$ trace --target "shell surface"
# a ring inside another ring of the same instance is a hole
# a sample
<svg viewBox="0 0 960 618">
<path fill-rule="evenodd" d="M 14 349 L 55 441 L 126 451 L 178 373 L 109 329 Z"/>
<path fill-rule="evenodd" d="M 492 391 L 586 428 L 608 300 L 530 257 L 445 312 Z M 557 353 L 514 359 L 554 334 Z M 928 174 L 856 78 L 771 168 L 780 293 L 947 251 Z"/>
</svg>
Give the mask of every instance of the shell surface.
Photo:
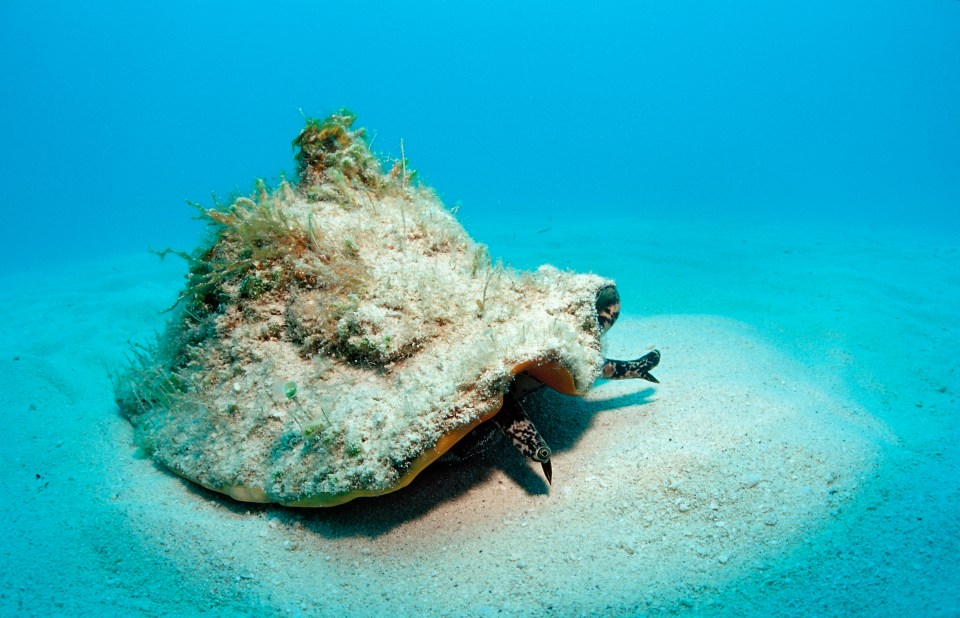
<svg viewBox="0 0 960 618">
<path fill-rule="evenodd" d="M 596 379 L 602 363 L 596 293 L 613 282 L 598 276 L 562 272 L 547 265 L 529 274 L 492 263 L 485 247 L 472 241 L 454 217 L 428 188 L 413 184 L 404 160 L 385 173 L 352 123 L 353 116 L 343 113 L 321 122 L 310 121 L 297 140 L 301 184 L 259 191 L 224 208 L 205 211 L 215 226 L 211 243 L 189 259 L 190 275 L 165 333 L 116 383 L 118 405 L 135 427 L 136 440 L 160 463 L 187 479 L 240 500 L 302 506 L 327 506 L 400 489 L 477 425 L 495 414 L 515 373 L 526 372 L 565 394 L 582 394 Z"/>
</svg>

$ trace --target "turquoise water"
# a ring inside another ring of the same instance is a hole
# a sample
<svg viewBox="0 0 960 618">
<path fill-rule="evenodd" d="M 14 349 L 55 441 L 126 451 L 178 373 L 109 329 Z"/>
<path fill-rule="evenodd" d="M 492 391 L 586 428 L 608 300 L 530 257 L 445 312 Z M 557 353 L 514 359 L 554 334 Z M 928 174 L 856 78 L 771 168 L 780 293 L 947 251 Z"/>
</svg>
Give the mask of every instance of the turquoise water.
<svg viewBox="0 0 960 618">
<path fill-rule="evenodd" d="M 0 403 L 9 436 L 0 445 L 1 526 L 11 534 L 0 550 L 0 614 L 29 615 L 529 615 L 960 616 L 960 403 L 960 332 L 960 1 L 722 2 L 658 1 L 630 3 L 273 3 L 71 4 L 9 1 L 0 6 L 0 159 L 5 191 L 0 256 L 5 265 L 0 310 Z M 600 384 L 596 398 L 572 405 L 554 396 L 536 405 L 577 421 L 545 423 L 561 438 L 555 484 L 549 491 L 524 480 L 522 465 L 490 458 L 458 469 L 428 470 L 426 480 L 385 498 L 322 512 L 239 505 L 192 487 L 135 455 L 129 425 L 116 413 L 108 372 L 123 361 L 129 342 L 149 339 L 182 283 L 183 263 L 148 256 L 148 249 L 193 249 L 204 231 L 186 200 L 209 204 L 293 173 L 291 141 L 308 117 L 345 107 L 355 111 L 384 159 L 405 156 L 475 236 L 512 266 L 530 269 L 544 262 L 616 277 L 624 300 L 624 317 L 609 337 L 614 350 L 630 356 L 657 345 L 664 353 L 656 388 L 626 395 Z M 605 449 L 634 429 L 649 485 L 623 488 L 628 474 Z M 753 495 L 734 481 L 759 460 L 779 494 Z M 777 525 L 750 518 L 754 506 L 788 492 Z M 710 431 L 735 435 L 725 459 L 708 450 Z M 777 459 L 770 436 L 800 453 Z"/>
<path fill-rule="evenodd" d="M 862 225 L 924 225 L 953 231 L 960 227 L 960 122 L 960 3 L 953 0 L 776 3 L 740 0 L 732 2 L 467 3 L 435 2 L 364 4 L 314 2 L 162 4 L 6 2 L 0 10 L 0 70 L 3 74 L 2 155 L 7 206 L 0 256 L 16 270 L 26 263 L 173 245 L 192 246 L 197 230 L 182 203 L 250 189 L 251 179 L 292 172 L 289 145 L 302 123 L 301 113 L 316 116 L 347 105 L 371 131 L 379 152 L 398 157 L 401 138 L 411 161 L 449 204 L 459 202 L 466 225 L 492 215 L 521 211 L 568 218 L 608 217 L 611 210 L 681 217 L 813 218 Z"/>
</svg>

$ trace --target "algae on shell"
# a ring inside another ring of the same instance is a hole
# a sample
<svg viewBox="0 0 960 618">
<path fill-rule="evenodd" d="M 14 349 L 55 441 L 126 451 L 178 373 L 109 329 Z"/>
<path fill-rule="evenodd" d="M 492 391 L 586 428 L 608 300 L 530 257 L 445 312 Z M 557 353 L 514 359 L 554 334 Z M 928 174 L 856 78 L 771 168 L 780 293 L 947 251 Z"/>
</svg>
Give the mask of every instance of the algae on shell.
<svg viewBox="0 0 960 618">
<path fill-rule="evenodd" d="M 471 429 L 497 411 L 516 371 L 559 366 L 572 380 L 569 394 L 581 394 L 594 382 L 602 365 L 595 302 L 597 292 L 613 282 L 598 276 L 563 272 L 546 265 L 531 274 L 492 264 L 485 247 L 473 241 L 430 189 L 413 183 L 403 160 L 384 173 L 350 114 L 343 111 L 323 121 L 309 121 L 297 140 L 300 183 L 269 190 L 261 184 L 253 196 L 205 212 L 215 227 L 212 242 L 189 259 L 190 274 L 165 334 L 116 381 L 117 403 L 135 427 L 136 440 L 163 465 L 192 481 L 242 500 L 309 506 L 330 505 L 399 489 Z"/>
</svg>

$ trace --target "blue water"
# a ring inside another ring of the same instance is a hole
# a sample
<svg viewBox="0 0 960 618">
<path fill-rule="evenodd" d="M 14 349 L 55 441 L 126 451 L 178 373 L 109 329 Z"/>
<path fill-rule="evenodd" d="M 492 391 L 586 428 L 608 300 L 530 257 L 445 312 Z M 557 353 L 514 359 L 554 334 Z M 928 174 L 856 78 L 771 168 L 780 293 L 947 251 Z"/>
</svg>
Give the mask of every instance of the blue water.
<svg viewBox="0 0 960 618">
<path fill-rule="evenodd" d="M 8 0 L 0 4 L 0 175 L 2 186 L 0 319 L 10 325 L 0 336 L 0 406 L 11 437 L 0 442 L 0 490 L 20 507 L 0 509 L 1 527 L 14 531 L 0 553 L 0 612 L 16 607 L 22 615 L 130 609 L 134 615 L 183 614 L 199 600 L 216 615 L 243 615 L 251 598 L 275 613 L 296 615 L 315 591 L 296 587 L 322 555 L 342 556 L 342 589 L 364 594 L 353 582 L 355 548 L 377 548 L 378 536 L 337 521 L 278 508 L 253 512 L 197 493 L 188 507 L 171 494 L 169 475 L 133 459 L 129 426 L 116 415 L 106 369 L 121 362 L 128 343 L 162 327 L 161 310 L 175 299 L 184 264 L 156 263 L 147 249 L 194 249 L 205 230 L 186 200 L 208 204 L 293 173 L 291 142 L 307 116 L 322 116 L 344 106 L 356 112 L 383 158 L 399 158 L 401 140 L 410 163 L 493 254 L 522 269 L 544 262 L 603 273 L 623 282 L 624 319 L 712 316 L 746 323 L 807 369 L 804 375 L 892 431 L 849 506 L 783 546 L 764 548 L 770 563 L 736 564 L 739 575 L 717 585 L 716 564 L 676 580 L 691 589 L 692 605 L 655 590 L 678 613 L 813 615 L 957 615 L 960 478 L 956 315 L 960 312 L 960 0 L 735 1 L 330 3 L 326 2 L 78 3 Z M 624 346 L 664 345 L 663 388 L 679 388 L 684 360 L 689 370 L 715 342 L 685 334 L 694 352 L 683 359 L 670 350 L 672 330 L 652 332 Z M 288 597 L 272 599 L 245 590 L 263 554 L 285 556 L 271 529 L 305 542 L 280 569 L 268 568 Z M 606 597 L 592 587 L 572 590 L 532 569 L 502 584 L 512 594 L 552 586 L 602 616 Z M 369 517 L 385 529 L 438 514 L 440 503 L 412 516 L 400 500 Z M 251 554 L 223 555 L 205 532 L 229 529 Z M 610 584 L 622 576 L 588 561 L 566 563 L 570 572 Z M 174 519 L 181 544 L 170 543 L 148 515 Z M 400 601 L 354 611 L 420 615 Z M 782 366 L 762 371 L 761 382 L 794 386 Z M 540 598 L 531 613 L 559 615 L 571 606 Z M 459 533 L 452 520 L 437 523 L 437 537 Z M 644 573 L 628 573 L 638 590 L 649 592 Z M 572 538 L 570 547 L 591 550 L 590 543 Z M 711 593 L 728 605 L 706 605 Z M 698 401 L 669 401 L 682 410 Z M 54 555 L 68 575 L 49 565 Z"/>
<path fill-rule="evenodd" d="M 292 169 L 290 142 L 306 115 L 321 115 L 348 105 L 375 137 L 375 150 L 398 157 L 401 138 L 408 157 L 467 224 L 518 213 L 566 218 L 605 217 L 612 209 L 677 217 L 798 218 L 858 226 L 919 225 L 954 233 L 960 225 L 960 1 L 908 0 L 784 3 L 741 0 L 721 3 L 664 0 L 647 2 L 377 3 L 278 2 L 272 7 L 252 2 L 78 3 L 6 1 L 0 9 L 0 130 L 5 202 L 0 255 L 13 269 L 74 258 L 169 246 L 192 247 L 199 232 L 183 202 L 248 190 L 256 176 L 274 180 Z"/>
</svg>

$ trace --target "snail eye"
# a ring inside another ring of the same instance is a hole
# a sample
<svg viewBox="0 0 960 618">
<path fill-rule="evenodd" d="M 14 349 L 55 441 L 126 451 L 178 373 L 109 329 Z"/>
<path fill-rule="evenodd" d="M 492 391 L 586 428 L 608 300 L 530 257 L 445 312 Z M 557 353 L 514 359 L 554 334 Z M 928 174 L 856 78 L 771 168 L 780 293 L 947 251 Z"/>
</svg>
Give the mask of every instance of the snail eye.
<svg viewBox="0 0 960 618">
<path fill-rule="evenodd" d="M 597 294 L 596 301 L 596 306 L 597 318 L 602 334 L 611 328 L 619 316 L 620 310 L 620 299 L 619 294 L 615 286 L 609 285 L 600 289 Z"/>
</svg>

